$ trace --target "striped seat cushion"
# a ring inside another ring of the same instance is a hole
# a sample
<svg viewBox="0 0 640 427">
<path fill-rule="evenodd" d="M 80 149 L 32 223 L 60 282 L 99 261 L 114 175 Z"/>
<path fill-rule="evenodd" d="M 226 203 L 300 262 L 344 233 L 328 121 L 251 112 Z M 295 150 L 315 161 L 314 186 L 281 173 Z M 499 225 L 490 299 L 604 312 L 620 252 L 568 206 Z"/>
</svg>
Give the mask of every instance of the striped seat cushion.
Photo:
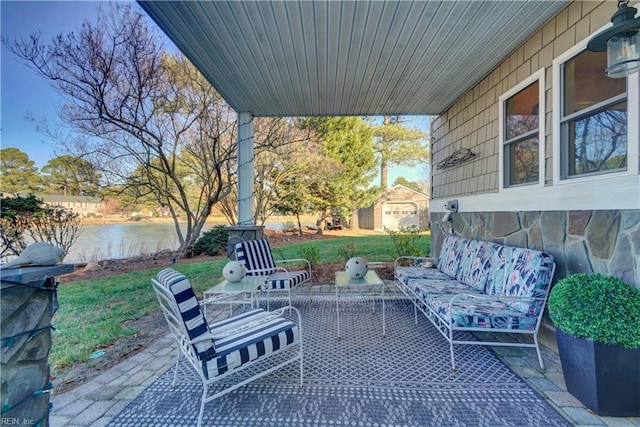
<svg viewBox="0 0 640 427">
<path fill-rule="evenodd" d="M 408 284 L 409 280 L 418 279 L 451 279 L 451 277 L 434 268 L 415 267 L 409 266 L 398 266 L 395 270 L 395 278 L 406 285 Z"/>
<path fill-rule="evenodd" d="M 157 274 L 158 281 L 170 291 L 174 297 L 182 320 L 189 337 L 192 341 L 193 340 L 210 333 L 209 327 L 201 310 L 199 304 L 189 280 L 182 274 L 170 269 L 166 269 Z M 216 355 L 216 349 L 213 340 L 209 339 L 193 344 L 194 349 L 197 355 L 200 360 L 206 360 Z"/>
<path fill-rule="evenodd" d="M 203 371 L 205 378 L 209 379 L 237 368 L 244 364 L 281 349 L 299 340 L 299 329 L 295 324 L 281 317 L 261 309 L 256 309 L 214 325 L 211 330 L 217 351 L 216 355 L 202 362 Z"/>
<path fill-rule="evenodd" d="M 276 266 L 271 251 L 269 243 L 267 239 L 260 239 L 258 240 L 254 240 L 242 242 L 236 244 L 236 254 L 237 260 L 243 263 L 247 270 L 247 275 L 251 276 L 264 275 L 268 275 L 276 271 Z"/>
<path fill-rule="evenodd" d="M 310 275 L 309 271 L 290 271 L 288 272 L 278 272 L 270 274 L 261 287 L 262 290 L 270 290 L 287 289 L 292 288 L 310 279 Z"/>
</svg>

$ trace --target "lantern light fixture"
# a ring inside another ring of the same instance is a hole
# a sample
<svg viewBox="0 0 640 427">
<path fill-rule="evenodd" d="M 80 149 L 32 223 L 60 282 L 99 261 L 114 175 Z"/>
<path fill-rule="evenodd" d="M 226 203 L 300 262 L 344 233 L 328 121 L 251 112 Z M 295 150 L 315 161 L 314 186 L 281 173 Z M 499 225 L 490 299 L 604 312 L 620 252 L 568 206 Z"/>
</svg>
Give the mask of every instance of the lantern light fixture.
<svg viewBox="0 0 640 427">
<path fill-rule="evenodd" d="M 607 64 L 606 75 L 611 78 L 622 78 L 634 73 L 640 69 L 640 17 L 636 18 L 637 9 L 633 7 L 628 7 L 628 0 L 618 0 L 618 9 L 611 19 L 613 25 L 609 28 L 595 35 L 587 44 L 587 49 L 594 52 L 598 52 L 607 51 Z"/>
</svg>

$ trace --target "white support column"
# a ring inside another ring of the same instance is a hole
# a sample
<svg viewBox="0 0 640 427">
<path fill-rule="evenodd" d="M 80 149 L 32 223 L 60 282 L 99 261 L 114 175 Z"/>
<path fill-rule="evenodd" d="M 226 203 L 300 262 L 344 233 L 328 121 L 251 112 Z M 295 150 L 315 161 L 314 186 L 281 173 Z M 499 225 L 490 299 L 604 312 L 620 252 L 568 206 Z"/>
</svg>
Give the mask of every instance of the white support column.
<svg viewBox="0 0 640 427">
<path fill-rule="evenodd" d="M 239 112 L 238 115 L 238 213 L 238 225 L 254 225 L 254 196 L 254 176 L 253 153 L 254 149 L 253 128 L 253 116 L 247 112 Z"/>
</svg>

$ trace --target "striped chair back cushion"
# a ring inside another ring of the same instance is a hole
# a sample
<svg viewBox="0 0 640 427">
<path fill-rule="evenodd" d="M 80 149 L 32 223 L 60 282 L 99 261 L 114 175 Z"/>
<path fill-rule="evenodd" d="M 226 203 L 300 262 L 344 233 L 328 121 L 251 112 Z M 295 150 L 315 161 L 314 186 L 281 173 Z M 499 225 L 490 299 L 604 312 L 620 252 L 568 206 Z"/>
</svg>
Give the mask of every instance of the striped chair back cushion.
<svg viewBox="0 0 640 427">
<path fill-rule="evenodd" d="M 167 286 L 168 281 L 172 279 L 173 277 L 181 275 L 182 274 L 178 272 L 172 268 L 166 268 L 157 273 L 157 281 L 161 284 L 166 288 L 168 289 Z"/>
<path fill-rule="evenodd" d="M 268 275 L 276 271 L 276 267 L 275 262 L 272 256 L 270 245 L 267 239 L 260 239 L 236 243 L 236 254 L 237 260 L 243 263 L 246 267 L 248 276 Z M 258 271 L 252 271 L 253 270 L 260 270 Z"/>
<path fill-rule="evenodd" d="M 199 304 L 189 280 L 182 274 L 170 269 L 166 269 L 157 274 L 159 282 L 169 290 L 174 297 L 181 318 L 190 339 L 193 340 L 210 333 L 209 327 L 201 310 Z M 215 356 L 216 352 L 213 340 L 204 340 L 193 345 L 194 349 L 197 355 L 200 360 L 206 360 Z"/>
</svg>

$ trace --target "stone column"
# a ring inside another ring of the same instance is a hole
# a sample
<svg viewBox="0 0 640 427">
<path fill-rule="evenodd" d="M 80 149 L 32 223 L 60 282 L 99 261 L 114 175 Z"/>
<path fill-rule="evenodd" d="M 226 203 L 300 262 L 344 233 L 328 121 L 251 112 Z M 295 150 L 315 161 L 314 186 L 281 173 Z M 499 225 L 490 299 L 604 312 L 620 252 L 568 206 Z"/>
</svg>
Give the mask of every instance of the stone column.
<svg viewBox="0 0 640 427">
<path fill-rule="evenodd" d="M 243 241 L 263 239 L 263 234 L 264 226 L 250 225 L 245 226 L 241 225 L 234 225 L 234 226 L 225 227 L 228 232 L 227 255 L 230 260 L 235 260 L 235 244 Z"/>
<path fill-rule="evenodd" d="M 0 301 L 1 347 L 0 351 L 1 369 L 1 381 L 0 396 L 3 424 L 48 426 L 50 387 L 48 356 L 51 346 L 51 319 L 57 308 L 57 302 L 55 290 L 55 276 L 73 272 L 73 265 L 58 265 L 49 267 L 35 267 L 10 269 L 0 271 Z"/>
</svg>

